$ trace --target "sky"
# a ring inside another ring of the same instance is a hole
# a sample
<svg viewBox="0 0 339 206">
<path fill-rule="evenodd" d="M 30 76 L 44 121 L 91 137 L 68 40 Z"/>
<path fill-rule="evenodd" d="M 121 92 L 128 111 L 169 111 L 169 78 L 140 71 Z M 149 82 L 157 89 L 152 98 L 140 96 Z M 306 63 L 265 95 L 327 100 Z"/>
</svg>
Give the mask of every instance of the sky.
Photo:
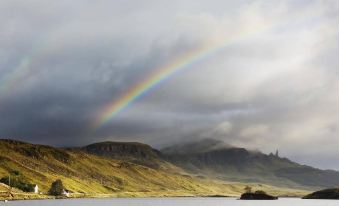
<svg viewBox="0 0 339 206">
<path fill-rule="evenodd" d="M 339 169 L 339 115 L 339 57 L 339 2 L 335 0 L 314 1 L 308 0 L 256 1 L 232 0 L 165 0 L 115 1 L 63 0 L 54 1 L 36 0 L 1 0 L 0 8 L 0 137 L 56 146 L 80 146 L 99 141 L 136 141 L 146 143 L 158 148 L 174 143 L 209 138 L 219 139 L 236 146 L 260 150 L 266 153 L 273 152 L 278 149 L 280 154 L 300 163 L 326 169 Z M 137 88 L 131 101 L 121 101 L 133 88 Z M 161 78 L 155 78 L 154 74 L 164 71 L 168 69 Z M 111 105 L 119 105 L 115 113 L 108 109 Z M 140 83 L 149 82 L 149 87 Z"/>
</svg>

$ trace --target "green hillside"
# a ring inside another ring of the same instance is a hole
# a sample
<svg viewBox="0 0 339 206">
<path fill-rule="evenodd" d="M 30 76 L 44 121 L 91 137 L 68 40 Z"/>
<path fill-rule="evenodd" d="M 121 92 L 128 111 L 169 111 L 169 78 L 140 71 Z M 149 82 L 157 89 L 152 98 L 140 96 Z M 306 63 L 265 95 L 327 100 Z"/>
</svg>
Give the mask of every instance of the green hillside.
<svg viewBox="0 0 339 206">
<path fill-rule="evenodd" d="M 48 146 L 36 145 L 10 140 L 0 140 L 0 178 L 8 176 L 11 173 L 16 173 L 22 181 L 32 184 L 38 184 L 42 193 L 47 193 L 52 182 L 57 179 L 61 179 L 67 189 L 80 196 L 122 196 L 126 197 L 137 196 L 143 197 L 148 196 L 203 196 L 214 195 L 239 196 L 246 184 L 242 183 L 212 180 L 194 176 L 175 166 L 157 157 L 157 153 L 149 157 L 141 158 L 141 163 L 137 162 L 135 157 L 131 154 L 139 154 L 140 146 L 133 149 L 124 143 L 121 152 L 130 151 L 124 158 L 114 158 L 110 157 L 105 154 L 101 156 L 88 153 L 86 149 L 82 148 L 76 149 L 59 149 Z M 252 183 L 251 186 L 258 189 L 265 190 L 277 195 L 303 195 L 307 192 L 300 190 L 293 190 Z M 99 150 L 92 150 L 92 153 L 104 150 L 111 151 L 101 147 L 95 147 Z M 147 147 L 149 149 L 141 148 L 142 151 L 154 151 Z M 146 165 L 147 160 L 152 162 L 151 166 Z M 158 167 L 153 167 L 155 163 Z"/>
</svg>

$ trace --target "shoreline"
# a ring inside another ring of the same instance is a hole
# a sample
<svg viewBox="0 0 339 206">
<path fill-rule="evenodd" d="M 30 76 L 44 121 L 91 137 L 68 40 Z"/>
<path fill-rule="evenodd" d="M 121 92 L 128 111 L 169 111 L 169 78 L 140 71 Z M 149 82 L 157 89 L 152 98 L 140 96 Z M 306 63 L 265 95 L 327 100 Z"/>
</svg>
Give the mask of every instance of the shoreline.
<svg viewBox="0 0 339 206">
<path fill-rule="evenodd" d="M 170 198 L 216 198 L 235 199 L 239 199 L 240 197 L 241 196 L 233 195 L 222 195 L 218 194 L 204 195 L 170 195 L 166 194 L 160 195 L 141 195 L 135 196 L 127 194 L 87 194 L 81 195 L 77 194 L 73 196 L 69 197 L 60 197 L 45 195 L 36 195 L 27 193 L 22 193 L 17 196 L 18 197 L 8 198 L 0 197 L 0 201 L 17 201 L 44 200 L 64 200 L 85 199 L 134 199 L 155 198 L 165 198 L 163 199 Z M 296 198 L 300 199 L 303 197 L 297 196 L 279 196 L 279 198 Z"/>
</svg>

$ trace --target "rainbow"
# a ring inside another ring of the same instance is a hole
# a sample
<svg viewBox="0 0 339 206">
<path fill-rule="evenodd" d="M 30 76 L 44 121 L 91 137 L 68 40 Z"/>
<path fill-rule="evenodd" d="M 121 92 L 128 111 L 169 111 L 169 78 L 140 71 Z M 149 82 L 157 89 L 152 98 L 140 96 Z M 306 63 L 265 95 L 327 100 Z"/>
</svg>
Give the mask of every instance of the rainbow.
<svg viewBox="0 0 339 206">
<path fill-rule="evenodd" d="M 135 84 L 124 93 L 117 98 L 113 98 L 106 106 L 99 111 L 93 125 L 94 132 L 95 131 L 102 127 L 121 112 L 142 96 L 175 74 L 182 70 L 191 66 L 195 63 L 216 53 L 224 49 L 230 45 L 238 42 L 254 35 L 278 26 L 283 26 L 291 22 L 296 23 L 306 20 L 308 22 L 310 14 L 314 18 L 321 16 L 322 12 L 319 10 L 318 12 L 310 11 L 296 13 L 288 16 L 283 19 L 275 19 L 271 20 L 271 23 L 263 24 L 258 23 L 247 30 L 242 31 L 230 37 L 220 39 L 205 43 L 199 47 L 192 50 L 168 63 L 161 66 L 155 70 L 156 72 L 152 73 L 149 77 L 140 82 Z"/>
<path fill-rule="evenodd" d="M 46 38 L 50 36 L 49 34 L 42 39 L 38 42 L 36 42 L 28 53 L 24 56 L 21 59 L 16 67 L 12 68 L 11 71 L 6 74 L 1 78 L 0 79 L 0 96 L 5 95 L 12 91 L 16 88 L 20 86 L 20 84 L 36 73 L 38 67 L 34 67 L 37 63 L 44 59 L 44 58 L 48 53 L 51 50 L 56 48 L 56 46 L 55 45 L 52 49 L 51 47 L 47 47 L 46 43 L 50 40 Z"/>
<path fill-rule="evenodd" d="M 96 131 L 105 125 L 112 119 L 138 99 L 180 71 L 184 70 L 186 68 L 191 68 L 196 63 L 224 49 L 228 46 L 266 30 L 271 28 L 278 23 L 285 23 L 288 21 L 270 21 L 273 23 L 254 25 L 247 30 L 242 31 L 233 36 L 223 37 L 219 39 L 203 43 L 185 54 L 177 57 L 155 69 L 148 77 L 137 83 L 132 86 L 122 94 L 116 98 L 114 98 L 96 113 L 96 117 L 91 126 L 92 131 Z M 11 91 L 23 81 L 35 73 L 34 65 L 40 60 L 44 58 L 49 51 L 55 49 L 47 47 L 50 38 L 45 38 L 33 47 L 32 49 L 11 72 L 1 78 L 0 79 L 0 96 L 1 96 Z M 295 16 L 289 16 L 287 20 L 292 20 L 295 22 L 300 13 Z M 56 48 L 60 48 L 57 45 Z"/>
<path fill-rule="evenodd" d="M 137 83 L 131 87 L 124 93 L 116 99 L 115 98 L 111 101 L 103 108 L 100 110 L 98 115 L 93 125 L 94 131 L 98 130 L 106 124 L 112 119 L 138 99 L 154 88 L 180 71 L 191 66 L 195 63 L 223 49 L 232 44 L 252 35 L 256 34 L 269 28 L 271 28 L 271 24 L 269 25 L 262 25 L 253 27 L 250 29 L 239 33 L 228 38 L 210 42 L 205 43 L 189 52 L 183 55 L 178 57 L 172 61 L 156 69 L 154 73 L 150 74 L 149 77 Z"/>
<path fill-rule="evenodd" d="M 20 81 L 21 80 L 30 74 L 29 67 L 32 63 L 32 59 L 34 59 L 29 57 L 31 56 L 25 56 L 20 62 L 17 67 L 14 68 L 12 72 L 5 75 L 3 77 L 0 81 L 0 94 L 5 94 L 10 91 L 16 86 L 17 86 Z"/>
</svg>

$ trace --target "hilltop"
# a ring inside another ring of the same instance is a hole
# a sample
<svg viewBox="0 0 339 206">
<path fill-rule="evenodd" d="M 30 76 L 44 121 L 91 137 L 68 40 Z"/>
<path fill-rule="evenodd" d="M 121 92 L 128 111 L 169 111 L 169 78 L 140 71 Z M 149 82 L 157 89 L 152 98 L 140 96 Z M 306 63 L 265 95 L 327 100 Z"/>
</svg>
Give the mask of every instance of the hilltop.
<svg viewBox="0 0 339 206">
<path fill-rule="evenodd" d="M 104 156 L 112 158 L 127 159 L 125 158 L 146 159 L 155 159 L 159 158 L 160 152 L 157 150 L 148 145 L 136 142 L 99 142 L 101 143 L 97 143 L 91 144 L 81 148 L 83 150 L 89 153 L 97 155 Z"/>
<path fill-rule="evenodd" d="M 161 153 L 157 150 L 148 145 L 136 142 L 103 142 L 99 143 L 95 143 L 81 148 L 79 149 L 90 154 L 115 159 L 124 160 L 156 169 L 160 167 L 159 161 L 161 161 Z"/>
</svg>

